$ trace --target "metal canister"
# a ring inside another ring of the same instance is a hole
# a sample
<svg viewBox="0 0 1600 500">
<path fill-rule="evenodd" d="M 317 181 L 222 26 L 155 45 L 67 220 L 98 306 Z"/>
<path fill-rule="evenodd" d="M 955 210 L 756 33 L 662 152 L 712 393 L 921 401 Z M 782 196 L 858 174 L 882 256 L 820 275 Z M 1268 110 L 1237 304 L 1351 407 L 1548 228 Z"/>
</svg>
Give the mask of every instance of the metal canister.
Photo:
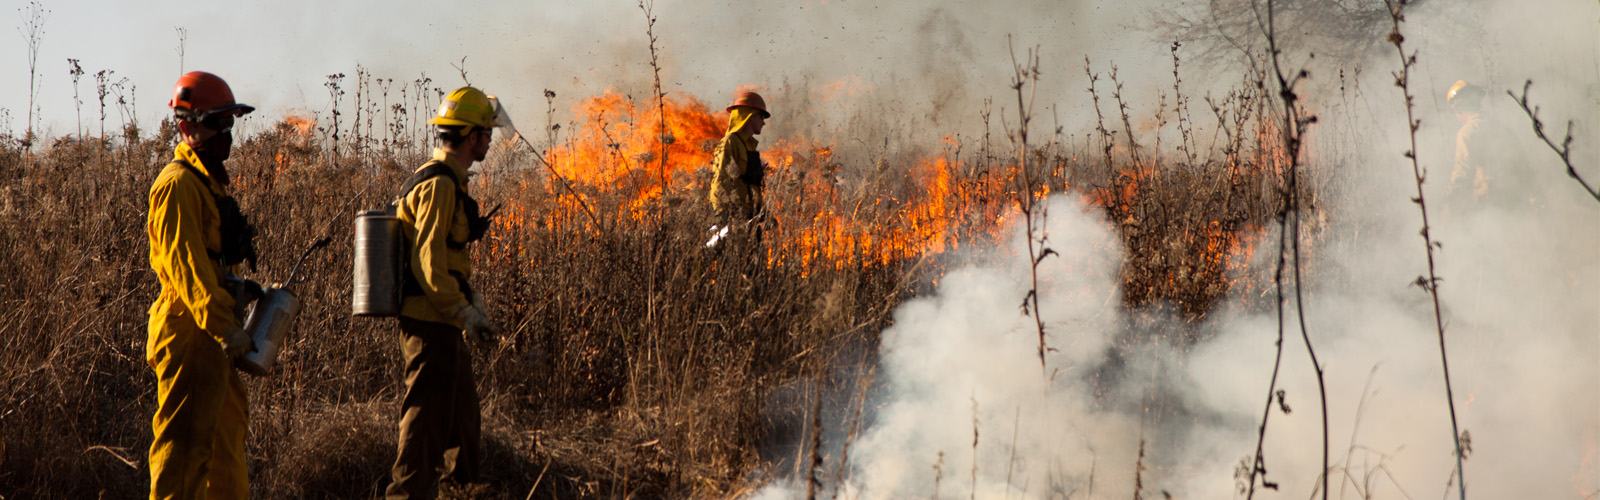
<svg viewBox="0 0 1600 500">
<path fill-rule="evenodd" d="M 352 314 L 356 316 L 394 316 L 399 314 L 402 295 L 401 268 L 403 253 L 400 230 L 400 221 L 391 209 L 370 210 L 359 213 L 355 218 L 354 263 L 352 290 Z"/>
<path fill-rule="evenodd" d="M 259 376 L 267 374 L 275 363 L 283 348 L 284 343 L 300 308 L 300 303 L 294 295 L 283 288 L 275 286 L 266 289 L 261 299 L 257 300 L 246 321 L 245 330 L 251 337 L 254 343 L 254 350 L 239 358 L 238 366 L 248 373 Z"/>
</svg>

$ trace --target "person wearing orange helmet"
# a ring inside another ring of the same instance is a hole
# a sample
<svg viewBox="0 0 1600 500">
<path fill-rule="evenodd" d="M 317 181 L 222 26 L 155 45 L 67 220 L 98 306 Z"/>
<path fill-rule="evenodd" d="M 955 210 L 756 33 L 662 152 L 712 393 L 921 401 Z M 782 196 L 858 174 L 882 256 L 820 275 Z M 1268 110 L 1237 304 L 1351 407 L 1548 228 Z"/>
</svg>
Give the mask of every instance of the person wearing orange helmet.
<svg viewBox="0 0 1600 500">
<path fill-rule="evenodd" d="M 725 136 L 718 144 L 712 158 L 713 179 L 709 195 L 710 203 L 724 223 L 745 222 L 757 222 L 764 214 L 763 193 L 766 168 L 760 157 L 756 135 L 760 135 L 766 120 L 771 116 L 760 94 L 748 91 L 739 93 L 733 102 L 726 109 L 729 113 L 729 123 Z"/>
<path fill-rule="evenodd" d="M 240 317 L 235 307 L 238 290 L 225 282 L 241 262 L 254 264 L 253 229 L 229 193 L 230 180 L 224 163 L 231 153 L 234 119 L 253 111 L 253 107 L 236 102 L 229 86 L 215 74 L 196 71 L 180 76 L 168 105 L 173 109 L 181 139 L 172 159 L 159 174 L 148 193 L 147 231 L 150 263 L 162 287 L 151 308 L 145 359 L 157 376 L 157 409 L 152 421 L 153 440 L 149 452 L 152 499 L 243 499 L 250 495 L 244 449 L 248 423 L 248 406 L 245 389 L 233 360 L 251 350 L 253 342 L 240 326 Z"/>
</svg>

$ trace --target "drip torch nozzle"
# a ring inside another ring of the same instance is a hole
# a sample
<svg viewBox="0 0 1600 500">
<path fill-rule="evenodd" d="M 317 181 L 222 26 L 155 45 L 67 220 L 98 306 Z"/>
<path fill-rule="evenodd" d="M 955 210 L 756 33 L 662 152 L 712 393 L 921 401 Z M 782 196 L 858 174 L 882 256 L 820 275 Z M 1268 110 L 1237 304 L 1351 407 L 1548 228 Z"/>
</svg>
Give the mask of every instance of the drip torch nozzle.
<svg viewBox="0 0 1600 500">
<path fill-rule="evenodd" d="M 323 237 L 312 244 L 301 256 L 293 268 L 288 278 L 283 283 L 283 287 L 306 281 L 303 279 L 297 279 L 301 266 L 313 251 L 326 246 L 331 243 L 332 237 Z"/>
</svg>

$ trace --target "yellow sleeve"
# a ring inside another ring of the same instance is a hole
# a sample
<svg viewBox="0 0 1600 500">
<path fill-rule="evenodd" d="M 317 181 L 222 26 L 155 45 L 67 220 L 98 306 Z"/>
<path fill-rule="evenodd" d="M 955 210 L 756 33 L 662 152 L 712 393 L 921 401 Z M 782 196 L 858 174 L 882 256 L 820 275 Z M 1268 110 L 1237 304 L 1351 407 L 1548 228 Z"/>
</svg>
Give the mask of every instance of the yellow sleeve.
<svg viewBox="0 0 1600 500">
<path fill-rule="evenodd" d="M 204 197 L 208 195 L 199 181 L 191 176 L 176 176 L 167 182 L 157 184 L 150 193 L 148 223 L 150 243 L 160 257 L 153 265 L 158 266 L 157 274 L 165 277 L 187 310 L 193 314 L 196 324 L 214 336 L 219 336 L 236 323 L 233 311 L 235 300 L 223 287 L 218 265 L 211 261 L 204 243 L 205 230 L 201 222 L 201 214 L 205 208 Z"/>
<path fill-rule="evenodd" d="M 407 196 L 407 200 L 414 208 L 415 218 L 414 225 L 416 240 L 412 242 L 416 251 L 412 253 L 410 265 L 417 277 L 428 301 L 447 318 L 453 318 L 460 309 L 467 307 L 468 302 L 455 277 L 449 274 L 447 243 L 457 205 L 455 185 L 445 176 L 438 176 L 417 185 Z"/>
<path fill-rule="evenodd" d="M 724 177 L 730 179 L 741 179 L 746 172 L 745 159 L 743 153 L 743 146 L 737 137 L 731 134 L 724 137 L 717 149 L 714 160 L 716 170 L 721 172 Z"/>
</svg>

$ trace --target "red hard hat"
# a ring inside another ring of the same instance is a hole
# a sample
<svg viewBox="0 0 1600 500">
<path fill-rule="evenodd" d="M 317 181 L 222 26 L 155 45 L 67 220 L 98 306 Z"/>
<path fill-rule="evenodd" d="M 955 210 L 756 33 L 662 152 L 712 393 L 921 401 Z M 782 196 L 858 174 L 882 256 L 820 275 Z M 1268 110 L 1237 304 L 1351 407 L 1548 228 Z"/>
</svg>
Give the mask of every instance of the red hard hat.
<svg viewBox="0 0 1600 500">
<path fill-rule="evenodd" d="M 761 111 L 763 118 L 770 118 L 771 114 L 768 112 L 763 99 L 760 95 L 754 92 L 742 92 L 736 98 L 725 110 L 730 112 L 734 108 L 740 106 L 747 106 Z"/>
<path fill-rule="evenodd" d="M 226 82 L 216 75 L 207 72 L 195 71 L 182 75 L 175 85 L 172 98 L 167 105 L 180 115 L 200 118 L 219 113 L 232 112 L 233 116 L 240 116 L 254 111 L 254 107 L 236 102 L 231 89 Z"/>
</svg>

